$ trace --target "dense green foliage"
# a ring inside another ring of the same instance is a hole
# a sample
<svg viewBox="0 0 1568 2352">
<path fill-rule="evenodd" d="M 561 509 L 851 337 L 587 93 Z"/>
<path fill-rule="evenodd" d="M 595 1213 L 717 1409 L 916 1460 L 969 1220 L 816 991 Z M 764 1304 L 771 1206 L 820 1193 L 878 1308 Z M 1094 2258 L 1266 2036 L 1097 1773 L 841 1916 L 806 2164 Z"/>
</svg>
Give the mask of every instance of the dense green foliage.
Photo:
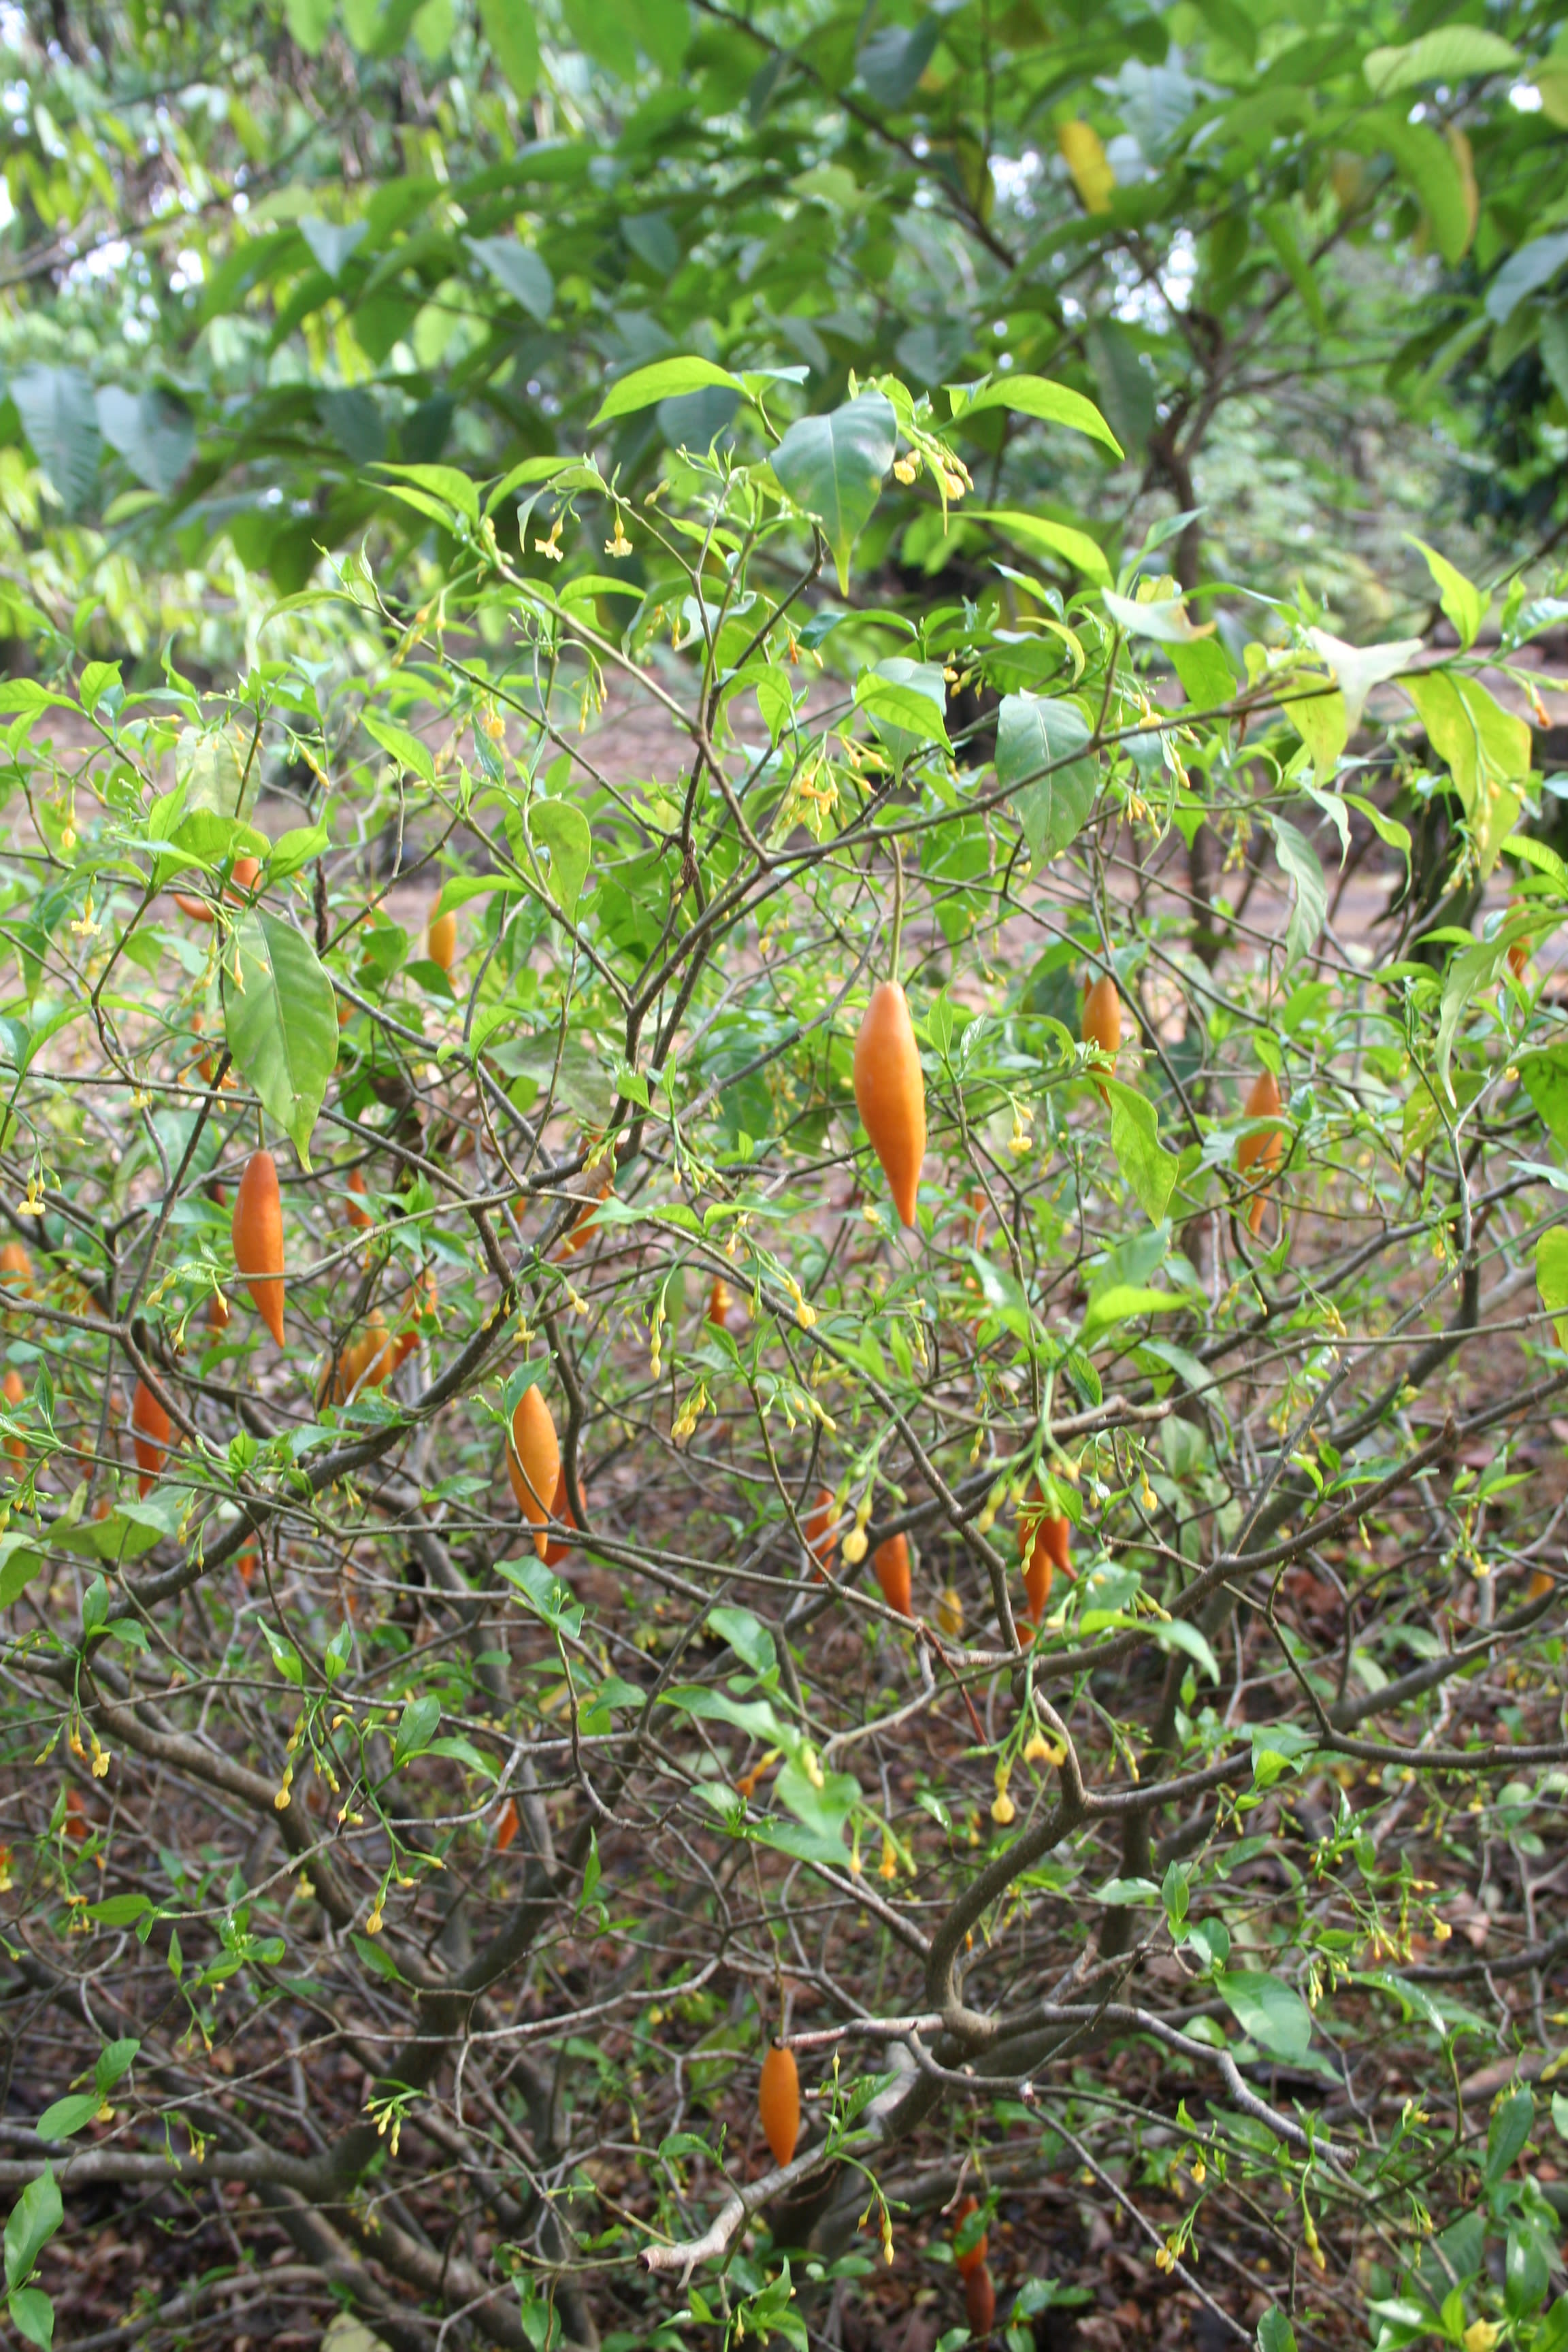
<svg viewBox="0 0 1568 2352">
<path fill-rule="evenodd" d="M 391 2347 L 865 2347 L 985 2332 L 976 2229 L 1008 2352 L 1122 2339 L 1564 2352 L 1563 1984 L 1568 1048 L 1549 653 L 1568 614 L 1552 550 L 1568 405 L 1567 51 L 1533 11 L 1287 15 L 1258 5 L 734 13 L 700 0 L 291 3 L 285 14 L 16 17 L 1 461 L 9 637 L 0 866 L 4 1790 L 6 2292 L 19 2337 L 194 2344 L 323 2327 L 338 2304 Z M 923 1073 L 927 1149 L 907 1229 L 857 1108 L 856 1032 L 884 980 L 906 987 Z M 259 1146 L 282 1176 L 285 1342 L 252 1309 L 233 1200 Z M 781 2034 L 807 2092 L 798 2147 L 765 2152 L 756 2078 Z M 105 2222 L 148 2266 L 101 2322 L 90 2281 Z M 529 1496 L 535 1392 L 559 1433 L 561 1487 Z"/>
</svg>

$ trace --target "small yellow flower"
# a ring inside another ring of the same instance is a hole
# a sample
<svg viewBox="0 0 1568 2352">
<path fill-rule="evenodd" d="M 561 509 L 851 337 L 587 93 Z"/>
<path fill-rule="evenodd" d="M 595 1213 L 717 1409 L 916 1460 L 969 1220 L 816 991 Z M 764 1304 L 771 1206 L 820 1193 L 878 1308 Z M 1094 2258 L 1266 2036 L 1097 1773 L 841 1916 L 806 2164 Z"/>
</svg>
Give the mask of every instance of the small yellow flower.
<svg viewBox="0 0 1568 2352">
<path fill-rule="evenodd" d="M 943 1634 L 956 1639 L 962 1637 L 964 1627 L 964 1611 L 962 1596 L 955 1588 L 950 1585 L 939 1596 L 936 1612 L 936 1620 L 939 1629 Z"/>
<path fill-rule="evenodd" d="M 633 552 L 633 544 L 625 532 L 623 519 L 617 509 L 615 522 L 615 532 L 612 539 L 605 542 L 605 552 L 612 557 L 622 558 Z"/>
<path fill-rule="evenodd" d="M 1191 2169 L 1191 2176 L 1195 2186 L 1202 2187 L 1206 2178 L 1206 2167 L 1203 2159 L 1199 2158 L 1194 2161 Z"/>
<path fill-rule="evenodd" d="M 366 1920 L 366 1934 L 374 1936 L 381 1932 L 383 1926 L 383 1909 L 379 1899 Z"/>
<path fill-rule="evenodd" d="M 563 524 L 563 518 L 558 515 L 547 540 L 535 539 L 534 543 L 535 551 L 544 555 L 547 560 L 557 562 L 563 560 L 563 552 L 559 543 Z"/>
<path fill-rule="evenodd" d="M 107 1776 L 111 1758 L 110 1752 L 101 1748 L 94 1737 L 91 1769 L 92 1778 L 102 1780 Z"/>
<path fill-rule="evenodd" d="M 909 453 L 895 462 L 893 469 L 896 478 L 906 486 L 911 485 L 917 478 L 919 468 L 918 460 L 912 453 Z"/>
<path fill-rule="evenodd" d="M 1464 2331 L 1463 2342 L 1467 2352 L 1491 2352 L 1502 2331 L 1500 2324 L 1478 2319 Z"/>
<path fill-rule="evenodd" d="M 1016 1819 L 1016 1809 L 1005 1786 L 999 1788 L 991 1808 L 991 1818 L 998 1826 L 1006 1826 Z"/>
<path fill-rule="evenodd" d="M 858 1566 L 866 1557 L 868 1548 L 868 1539 L 863 1528 L 857 1527 L 845 1538 L 841 1548 L 844 1560 L 848 1566 Z"/>
<path fill-rule="evenodd" d="M 1451 1924 L 1445 1919 L 1437 1919 L 1433 1924 L 1433 1933 L 1436 1942 L 1444 1943 L 1450 1939 L 1453 1932 Z"/>
<path fill-rule="evenodd" d="M 1032 1735 L 1023 1750 L 1025 1761 L 1030 1763 L 1058 1760 L 1055 1752 L 1037 1728 Z"/>
<path fill-rule="evenodd" d="M 890 1838 L 884 1838 L 881 1858 L 879 1867 L 879 1874 L 885 1881 L 890 1882 L 896 1878 L 898 1866 L 896 1853 Z"/>
</svg>

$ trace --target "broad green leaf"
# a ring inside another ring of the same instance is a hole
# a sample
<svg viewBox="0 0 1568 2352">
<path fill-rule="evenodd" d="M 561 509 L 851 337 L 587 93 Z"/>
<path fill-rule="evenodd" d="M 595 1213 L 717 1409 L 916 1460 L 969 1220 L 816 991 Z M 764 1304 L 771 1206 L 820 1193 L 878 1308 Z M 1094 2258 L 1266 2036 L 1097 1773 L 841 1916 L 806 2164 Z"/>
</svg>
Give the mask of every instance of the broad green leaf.
<svg viewBox="0 0 1568 2352">
<path fill-rule="evenodd" d="M 1035 375 L 999 377 L 973 397 L 960 404 L 962 394 L 952 394 L 955 422 L 998 406 L 1044 422 L 1060 425 L 1099 441 L 1120 458 L 1126 453 L 1094 403 L 1066 386 Z"/>
<path fill-rule="evenodd" d="M 1152 1633 L 1157 1646 L 1167 1651 L 1177 1651 L 1187 1656 L 1211 1682 L 1220 1681 L 1219 1665 L 1212 1647 L 1200 1627 L 1186 1620 L 1171 1619 L 1156 1623 Z"/>
<path fill-rule="evenodd" d="M 280 917 L 251 910 L 241 919 L 223 952 L 223 1000 L 226 1038 L 237 1070 L 259 1098 L 266 1112 L 292 1139 L 303 1166 L 309 1171 L 310 1137 L 337 1060 L 339 1031 L 334 991 L 311 943 Z"/>
<path fill-rule="evenodd" d="M 1247 2036 L 1277 2056 L 1297 2063 L 1310 2052 L 1312 2026 L 1311 2013 L 1300 1994 L 1275 1975 L 1260 1970 L 1215 1971 L 1215 1985 Z"/>
<path fill-rule="evenodd" d="M 1130 635 L 1173 646 L 1209 636 L 1216 627 L 1215 623 L 1194 624 L 1188 614 L 1184 597 L 1144 602 L 1119 595 L 1107 588 L 1100 593 L 1110 616 Z"/>
<path fill-rule="evenodd" d="M 331 29 L 336 0 L 285 0 L 285 16 L 291 36 L 306 55 L 313 58 L 319 54 Z"/>
<path fill-rule="evenodd" d="M 393 1742 L 393 1763 L 395 1768 L 425 1752 L 439 1724 L 442 1702 L 433 1695 L 424 1695 L 407 1701 L 401 1716 Z"/>
<path fill-rule="evenodd" d="M 299 222 L 300 231 L 318 266 L 329 277 L 337 280 L 356 250 L 369 234 L 369 223 L 363 220 L 343 223 L 332 223 L 321 218 L 307 216 Z"/>
<path fill-rule="evenodd" d="M 1502 709 L 1478 679 L 1443 669 L 1402 677 L 1401 684 L 1415 706 L 1435 752 L 1447 766 L 1477 844 L 1482 879 L 1489 875 L 1505 841 L 1511 833 L 1522 804 L 1519 790 L 1530 774 L 1532 746 L 1526 720 Z"/>
<path fill-rule="evenodd" d="M 777 1661 L 774 1636 L 763 1623 L 749 1611 L 728 1606 L 720 1606 L 710 1609 L 707 1619 L 713 1631 L 728 1643 L 743 1663 L 761 1676 L 770 1672 Z"/>
<path fill-rule="evenodd" d="M 1363 136 L 1392 157 L 1397 171 L 1421 203 L 1430 225 L 1433 240 L 1443 260 L 1452 267 L 1462 258 L 1469 246 L 1475 226 L 1469 197 L 1454 152 L 1448 142 L 1425 121 L 1412 121 L 1392 109 L 1384 109 L 1369 120 Z"/>
<path fill-rule="evenodd" d="M 742 394 L 745 388 L 741 379 L 718 364 L 697 357 L 683 356 L 653 362 L 619 378 L 607 391 L 593 421 L 595 427 L 655 405 L 667 399 L 682 396 L 712 386 L 722 386 Z"/>
<path fill-rule="evenodd" d="M 153 1906 L 146 1895 L 132 1893 L 111 1896 L 88 1906 L 87 1916 L 96 1923 L 110 1927 L 121 1927 L 132 1924 Z"/>
<path fill-rule="evenodd" d="M 1364 59 L 1363 69 L 1368 85 L 1376 96 L 1387 97 L 1426 81 L 1454 82 L 1473 77 L 1514 71 L 1521 62 L 1519 51 L 1502 37 L 1477 25 L 1458 24 L 1436 26 L 1408 44 L 1373 49 Z"/>
<path fill-rule="evenodd" d="M 1486 617 L 1489 599 L 1446 558 L 1417 537 L 1407 533 L 1408 542 L 1417 548 L 1425 558 L 1439 593 L 1441 609 L 1453 625 L 1464 648 L 1473 644 Z"/>
<path fill-rule="evenodd" d="M 1119 1171 L 1125 1177 L 1151 1224 L 1160 1224 L 1166 1213 L 1181 1162 L 1159 1143 L 1157 1112 L 1143 1094 L 1112 1076 L 1099 1079 L 1110 1096 L 1111 1120 L 1111 1150 Z"/>
<path fill-rule="evenodd" d="M 95 2119 L 103 2104 L 101 2095 L 95 2089 L 90 2092 L 70 2094 L 52 2103 L 39 2117 L 36 2128 L 41 2139 L 50 2142 L 69 2138 Z"/>
<path fill-rule="evenodd" d="M 1072 699 L 1020 693 L 1004 696 L 997 722 L 996 763 L 998 783 L 1016 793 L 1016 813 L 1036 866 L 1047 863 L 1071 845 L 1089 814 L 1099 785 L 1098 765 L 1093 756 L 1076 757 L 1092 739 L 1092 724 L 1081 706 Z"/>
<path fill-rule="evenodd" d="M 1533 2096 L 1526 2087 L 1516 2088 L 1500 2099 L 1494 2109 L 1489 2125 L 1484 2177 L 1489 2187 L 1495 2188 L 1521 2155 L 1533 2127 L 1535 2113 Z"/>
<path fill-rule="evenodd" d="M 74 367 L 33 365 L 10 377 L 9 391 L 37 462 L 55 489 L 68 516 L 75 513 L 85 504 L 97 475 L 100 451 L 100 430 L 94 391 L 89 377 Z"/>
<path fill-rule="evenodd" d="M 1272 821 L 1279 863 L 1294 885 L 1294 896 L 1286 935 L 1283 970 L 1288 972 L 1316 943 L 1327 914 L 1327 886 L 1317 854 L 1304 835 L 1287 820 L 1277 815 Z"/>
<path fill-rule="evenodd" d="M 535 842 L 549 852 L 551 885 L 557 903 L 569 921 L 574 919 L 592 856 L 592 831 L 583 812 L 569 801 L 537 799 L 529 809 L 529 826 Z"/>
<path fill-rule="evenodd" d="M 1116 1325 L 1152 1314 L 1161 1314 L 1191 1307 L 1192 1300 L 1184 1294 L 1139 1285 L 1113 1284 L 1092 1298 L 1083 1323 L 1082 1338 L 1086 1346 L 1105 1330 Z"/>
<path fill-rule="evenodd" d="M 552 274 L 539 254 L 512 236 L 466 239 L 468 248 L 500 286 L 541 325 L 548 320 L 554 304 L 555 287 Z"/>
<path fill-rule="evenodd" d="M 934 744 L 951 752 L 945 722 L 946 689 L 941 664 L 919 663 L 903 656 L 887 656 L 861 674 L 856 684 L 856 703 L 867 715 L 879 741 L 899 772 L 922 745 Z"/>
<path fill-rule="evenodd" d="M 1476 994 L 1495 979 L 1508 950 L 1508 940 L 1501 938 L 1479 941 L 1453 957 L 1445 972 L 1440 1003 L 1434 1066 L 1438 1078 L 1452 1104 L 1456 1098 L 1449 1074 L 1453 1046 L 1460 1020 Z"/>
<path fill-rule="evenodd" d="M 41 2251 L 61 2225 L 64 2209 L 52 2168 L 46 2164 L 38 2177 L 26 2184 L 8 2219 L 3 2234 L 6 2286 L 13 2290 L 24 2285 L 30 2276 Z"/>
<path fill-rule="evenodd" d="M 1325 785 L 1332 779 L 1350 734 L 1350 720 L 1342 692 L 1329 687 L 1328 681 L 1300 676 L 1280 690 L 1280 708 L 1307 747 L 1313 772 L 1320 783 Z"/>
<path fill-rule="evenodd" d="M 540 54 L 538 32 L 531 0 L 479 0 L 479 21 L 496 64 L 519 100 L 530 100 L 537 85 L 540 67 Z"/>
<path fill-rule="evenodd" d="M 195 422 L 187 406 L 156 387 L 135 393 L 113 385 L 100 387 L 96 400 L 97 421 L 104 441 L 126 460 L 141 482 L 164 496 L 176 487 L 195 456 L 196 439 Z"/>
<path fill-rule="evenodd" d="M 1487 315 L 1500 325 L 1506 324 L 1518 306 L 1526 297 L 1555 278 L 1568 257 L 1568 232 L 1558 232 L 1527 242 L 1510 256 L 1489 286 L 1485 305 Z"/>
<path fill-rule="evenodd" d="M 1543 1308 L 1558 1318 L 1553 1327 L 1559 1346 L 1568 1347 L 1568 1227 L 1559 1225 L 1543 1234 L 1536 1244 L 1535 1264 L 1537 1287 Z"/>
<path fill-rule="evenodd" d="M 1288 2318 L 1277 2306 L 1271 2306 L 1258 2323 L 1256 2336 L 1258 2352 L 1297 2352 L 1297 2343 L 1293 2329 Z"/>
<path fill-rule="evenodd" d="M 901 109 L 913 95 L 935 49 L 942 32 L 942 13 L 935 7 L 920 16 L 912 28 L 888 23 L 877 28 L 858 52 L 857 62 L 865 89 L 879 106 L 892 110 Z"/>
<path fill-rule="evenodd" d="M 855 541 L 875 508 L 896 446 L 896 418 L 891 404 L 879 393 L 867 393 L 827 415 L 806 417 L 793 425 L 771 457 L 773 473 L 793 502 L 817 520 L 833 553 L 840 592 L 847 594 L 850 555 Z"/>
<path fill-rule="evenodd" d="M 1222 641 L 1216 635 L 1176 645 L 1171 648 L 1171 659 L 1189 704 L 1201 710 L 1218 709 L 1232 700 L 1237 692 L 1238 679 Z"/>
<path fill-rule="evenodd" d="M 32 2287 L 21 2287 L 12 2291 L 8 2296 L 7 2308 L 13 2325 L 24 2340 L 38 2347 L 38 2352 L 52 2352 L 54 2313 L 51 2300 L 42 2290 Z"/>
<path fill-rule="evenodd" d="M 965 509 L 964 520 L 987 522 L 1026 551 L 1040 559 L 1062 558 L 1101 587 L 1109 586 L 1111 573 L 1102 548 L 1088 533 L 1047 519 L 1034 517 L 1014 509 Z"/>
</svg>

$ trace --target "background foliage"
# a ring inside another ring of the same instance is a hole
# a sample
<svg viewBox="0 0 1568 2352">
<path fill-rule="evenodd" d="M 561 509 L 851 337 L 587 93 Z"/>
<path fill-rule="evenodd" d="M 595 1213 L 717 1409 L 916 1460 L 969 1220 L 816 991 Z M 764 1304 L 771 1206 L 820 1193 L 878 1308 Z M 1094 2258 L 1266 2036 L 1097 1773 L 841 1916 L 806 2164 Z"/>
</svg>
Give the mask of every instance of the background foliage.
<svg viewBox="0 0 1568 2352">
<path fill-rule="evenodd" d="M 32 2344 L 285 2337 L 432 2344 L 956 2346 L 988 2324 L 963 2279 L 979 2200 L 1005 2341 L 1562 2347 L 1563 1580 L 1568 1055 L 1556 975 L 1560 478 L 1568 415 L 1568 41 L 1543 10 L 988 5 L 741 11 L 698 0 L 82 10 L 5 16 L 4 770 L 5 1614 L 8 2317 Z M 850 1053 L 870 986 L 893 972 L 914 1007 L 931 1129 L 917 1225 L 903 1233 L 855 1109 Z M 261 1140 L 283 1171 L 289 1321 L 279 1351 L 235 1278 L 230 1196 Z M 504 1433 L 531 1383 L 550 1401 L 567 1481 L 548 1563 L 516 1515 Z M 782 2032 L 809 2095 L 793 2162 L 763 2152 L 756 2070 Z M 1019 1572 L 1042 1512 L 1071 1522 L 1072 1565 L 1032 1627 Z M 1109 972 L 1124 1010 L 1114 1070 L 1080 1044 L 1081 988 Z M 867 1568 L 900 1535 L 913 1549 L 912 1619 Z M 150 1453 L 136 1385 L 171 1415 Z"/>
</svg>

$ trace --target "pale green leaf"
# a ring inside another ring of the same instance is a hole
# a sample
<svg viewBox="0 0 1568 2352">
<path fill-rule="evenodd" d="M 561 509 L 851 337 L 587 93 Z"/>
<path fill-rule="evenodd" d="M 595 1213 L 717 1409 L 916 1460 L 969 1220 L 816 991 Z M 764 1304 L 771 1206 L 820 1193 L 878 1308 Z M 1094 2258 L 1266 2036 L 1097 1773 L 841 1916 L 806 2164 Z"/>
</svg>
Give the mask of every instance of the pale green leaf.
<svg viewBox="0 0 1568 2352">
<path fill-rule="evenodd" d="M 223 1001 L 226 1039 L 237 1071 L 258 1096 L 266 1112 L 292 1139 L 307 1171 L 310 1137 L 337 1060 L 339 1031 L 335 993 L 311 943 L 288 922 L 266 912 L 249 911 L 242 917 L 223 951 Z"/>
</svg>

